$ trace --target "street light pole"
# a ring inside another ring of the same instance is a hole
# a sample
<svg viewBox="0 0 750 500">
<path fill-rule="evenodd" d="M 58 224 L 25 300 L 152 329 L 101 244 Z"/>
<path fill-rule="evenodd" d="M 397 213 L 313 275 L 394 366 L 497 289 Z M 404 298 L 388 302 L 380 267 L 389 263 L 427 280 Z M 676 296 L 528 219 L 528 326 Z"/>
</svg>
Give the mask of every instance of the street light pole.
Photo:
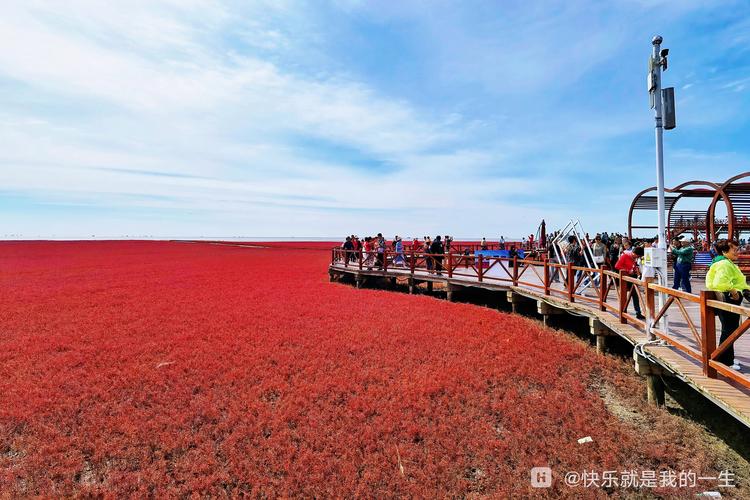
<svg viewBox="0 0 750 500">
<path fill-rule="evenodd" d="M 655 115 L 656 163 L 657 191 L 658 233 L 657 249 L 647 248 L 646 257 L 650 266 L 654 267 L 660 286 L 668 287 L 667 278 L 667 252 L 665 210 L 664 176 L 663 155 L 664 105 L 662 92 L 661 77 L 662 69 L 667 69 L 667 59 L 668 49 L 661 50 L 662 37 L 658 35 L 652 39 L 653 53 L 649 60 L 649 67 L 648 84 L 651 102 Z M 670 111 L 667 128 L 674 128 L 674 102 L 669 100 Z M 648 329 L 649 340 L 655 340 L 655 336 L 650 329 L 656 326 L 653 321 L 654 311 L 649 311 L 650 315 Z M 663 332 L 668 332 L 669 326 L 668 314 L 663 314 L 661 321 Z M 658 296 L 659 311 L 663 310 L 665 303 L 665 294 L 660 292 Z M 669 92 L 670 98 L 673 98 L 673 93 Z"/>
<path fill-rule="evenodd" d="M 660 53 L 662 40 L 663 41 L 662 37 L 657 35 L 652 39 L 653 49 L 653 89 L 655 120 L 656 158 L 657 190 L 658 230 L 658 248 L 666 250 L 665 204 L 664 183 L 663 150 L 663 126 L 661 85 L 662 57 Z M 663 276 L 666 276 L 666 262 L 663 262 Z"/>
</svg>

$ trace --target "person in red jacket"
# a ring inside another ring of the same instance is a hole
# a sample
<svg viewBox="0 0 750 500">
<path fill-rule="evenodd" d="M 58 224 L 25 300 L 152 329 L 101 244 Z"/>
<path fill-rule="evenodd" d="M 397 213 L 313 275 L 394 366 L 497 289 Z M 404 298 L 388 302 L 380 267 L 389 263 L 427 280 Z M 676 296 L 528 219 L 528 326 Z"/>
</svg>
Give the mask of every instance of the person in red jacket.
<svg viewBox="0 0 750 500">
<path fill-rule="evenodd" d="M 358 236 L 354 235 L 352 239 L 352 243 L 354 252 L 352 255 L 352 261 L 356 261 L 357 259 L 357 255 L 361 252 L 361 248 L 362 246 L 360 240 Z"/>
<path fill-rule="evenodd" d="M 363 248 L 364 258 L 364 265 L 367 266 L 368 270 L 372 270 L 372 267 L 375 259 L 374 244 L 372 237 L 366 236 L 364 242 Z"/>
<path fill-rule="evenodd" d="M 633 249 L 633 251 L 626 251 L 622 253 L 615 265 L 615 269 L 624 273 L 622 274 L 632 277 L 638 278 L 639 274 L 638 259 L 644 255 L 644 248 L 639 246 Z M 633 293 L 632 298 L 633 303 L 636 314 L 636 318 L 641 320 L 646 318 L 642 314 L 639 299 L 637 293 Z M 626 284 L 627 293 L 629 294 L 633 284 L 629 280 Z"/>
</svg>

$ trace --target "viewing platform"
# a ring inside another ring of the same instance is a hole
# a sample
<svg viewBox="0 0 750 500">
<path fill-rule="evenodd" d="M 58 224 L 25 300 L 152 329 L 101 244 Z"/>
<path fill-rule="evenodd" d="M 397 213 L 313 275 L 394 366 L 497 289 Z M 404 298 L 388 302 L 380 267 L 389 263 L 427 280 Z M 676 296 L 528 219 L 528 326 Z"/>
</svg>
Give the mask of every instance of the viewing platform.
<svg viewBox="0 0 750 500">
<path fill-rule="evenodd" d="M 365 283 L 403 283 L 412 294 L 420 286 L 430 291 L 444 291 L 448 300 L 453 300 L 456 290 L 478 288 L 502 294 L 515 312 L 519 304 L 534 303 L 545 324 L 550 316 L 568 313 L 588 318 L 590 334 L 596 337 L 597 351 L 604 353 L 610 337 L 619 337 L 634 346 L 634 365 L 638 374 L 646 377 L 649 400 L 656 404 L 664 403 L 663 375 L 677 377 L 746 426 L 750 427 L 750 340 L 744 333 L 750 328 L 750 307 L 735 306 L 716 300 L 712 292 L 704 290 L 703 279 L 692 279 L 693 294 L 658 285 L 652 280 L 641 280 L 607 270 L 559 264 L 548 261 L 453 253 L 434 255 L 417 252 L 401 254 L 386 250 L 381 270 L 377 268 L 373 252 L 370 261 L 364 253 L 333 248 L 328 272 L 332 282 L 349 279 L 359 287 Z M 740 327 L 723 343 L 718 345 L 717 327 L 721 326 L 716 317 L 719 310 L 735 312 L 741 315 Z M 736 359 L 742 364 L 742 371 L 737 371 L 715 360 L 733 343 Z M 633 299 L 637 296 L 646 319 L 638 319 L 633 311 Z M 663 307 L 659 306 L 658 294 L 663 294 Z M 664 328 L 662 320 L 668 316 L 668 328 Z M 649 331 L 648 324 L 657 324 Z"/>
</svg>

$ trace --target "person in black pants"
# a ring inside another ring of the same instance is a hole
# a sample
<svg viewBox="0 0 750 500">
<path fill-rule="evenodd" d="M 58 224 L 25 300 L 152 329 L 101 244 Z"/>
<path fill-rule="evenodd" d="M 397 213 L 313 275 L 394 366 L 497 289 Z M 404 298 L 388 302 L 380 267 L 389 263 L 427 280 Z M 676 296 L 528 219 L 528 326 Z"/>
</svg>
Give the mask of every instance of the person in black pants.
<svg viewBox="0 0 750 500">
<path fill-rule="evenodd" d="M 631 277 L 638 278 L 640 273 L 638 266 L 638 259 L 642 258 L 644 254 L 644 248 L 639 246 L 630 251 L 626 251 L 621 254 L 615 266 L 615 270 L 622 271 L 626 275 Z M 639 298 L 637 293 L 632 293 L 632 301 L 636 315 L 636 319 L 641 320 L 645 319 L 641 311 Z M 626 282 L 626 293 L 629 294 L 634 284 L 630 282 Z M 619 286 L 619 277 L 616 284 Z"/>
<path fill-rule="evenodd" d="M 717 347 L 722 343 L 739 327 L 740 317 L 738 314 L 731 312 L 718 309 L 717 313 L 721 322 L 721 335 Z M 730 345 L 716 360 L 737 370 L 741 370 L 741 365 L 735 361 L 734 345 Z M 730 292 L 723 292 L 723 301 L 734 305 L 739 305 L 742 301 L 742 296 L 740 295 L 736 298 L 732 297 Z"/>
<path fill-rule="evenodd" d="M 383 233 L 378 233 L 377 238 L 377 244 L 376 265 L 377 269 L 382 270 L 384 266 L 384 259 L 386 247 L 386 242 L 382 234 Z"/>
<path fill-rule="evenodd" d="M 430 253 L 434 255 L 434 264 L 437 275 L 442 275 L 442 263 L 443 259 L 442 255 L 445 253 L 443 244 L 441 240 L 441 236 L 437 235 L 430 248 Z"/>
<path fill-rule="evenodd" d="M 513 244 L 510 248 L 508 256 L 510 256 L 509 257 L 508 265 L 511 269 L 514 265 L 513 257 L 517 257 L 518 253 L 516 248 Z"/>
<path fill-rule="evenodd" d="M 742 302 L 743 296 L 750 301 L 750 288 L 743 273 L 736 264 L 738 245 L 736 241 L 721 239 L 715 245 L 717 255 L 713 260 L 706 275 L 706 288 L 716 293 L 719 299 L 730 304 L 738 305 Z M 738 328 L 740 320 L 739 314 L 719 309 L 717 313 L 721 321 L 721 334 L 718 345 L 722 343 Z M 716 360 L 738 371 L 743 368 L 735 358 L 734 346 L 730 345 Z"/>
<path fill-rule="evenodd" d="M 348 261 L 354 261 L 354 248 L 351 236 L 347 236 L 345 241 L 342 247 L 345 253 L 345 259 Z"/>
</svg>

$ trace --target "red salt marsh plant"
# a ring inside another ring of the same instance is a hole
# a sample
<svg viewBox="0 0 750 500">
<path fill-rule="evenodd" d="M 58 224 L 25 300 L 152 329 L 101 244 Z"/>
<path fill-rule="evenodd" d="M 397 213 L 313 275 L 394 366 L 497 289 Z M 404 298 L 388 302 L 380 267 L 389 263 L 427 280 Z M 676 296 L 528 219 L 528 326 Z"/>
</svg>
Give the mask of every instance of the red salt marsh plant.
<svg viewBox="0 0 750 500">
<path fill-rule="evenodd" d="M 726 466 L 726 457 L 708 446 L 697 427 L 642 404 L 641 384 L 620 361 L 599 356 L 584 345 L 527 319 L 476 306 L 327 283 L 328 245 L 259 248 L 162 242 L 92 242 L 84 243 L 1 243 L 0 250 L 0 490 L 5 495 L 200 495 L 422 497 L 485 495 L 496 497 L 540 495 L 577 497 L 602 495 L 604 490 L 567 488 L 558 477 L 550 490 L 531 489 L 530 468 L 548 465 L 557 473 L 586 470 L 691 470 L 713 476 Z M 612 413 L 600 395 L 605 387 L 638 413 L 628 421 Z M 638 490 L 612 489 L 613 494 L 635 494 Z M 593 442 L 580 445 L 577 439 L 591 435 Z"/>
</svg>

